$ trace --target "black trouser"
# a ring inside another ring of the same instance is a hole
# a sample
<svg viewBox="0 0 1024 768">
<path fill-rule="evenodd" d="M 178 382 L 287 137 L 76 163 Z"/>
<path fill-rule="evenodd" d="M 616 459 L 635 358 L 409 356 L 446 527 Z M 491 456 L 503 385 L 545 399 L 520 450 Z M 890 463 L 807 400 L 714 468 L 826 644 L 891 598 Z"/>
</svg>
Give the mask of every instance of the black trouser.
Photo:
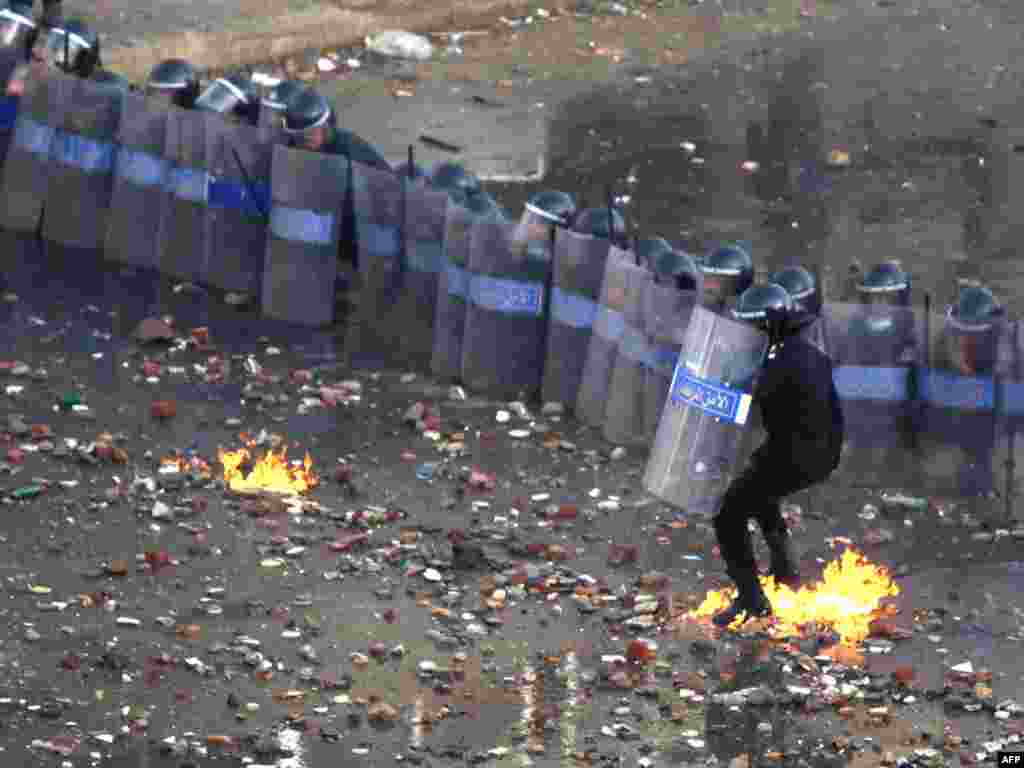
<svg viewBox="0 0 1024 768">
<path fill-rule="evenodd" d="M 792 468 L 755 460 L 736 477 L 725 492 L 720 509 L 713 522 L 720 551 L 728 572 L 732 578 L 755 573 L 757 569 L 748 521 L 754 518 L 765 534 L 786 533 L 787 527 L 781 513 L 781 502 L 783 498 L 823 480 L 831 472 L 805 473 L 796 471 Z"/>
</svg>

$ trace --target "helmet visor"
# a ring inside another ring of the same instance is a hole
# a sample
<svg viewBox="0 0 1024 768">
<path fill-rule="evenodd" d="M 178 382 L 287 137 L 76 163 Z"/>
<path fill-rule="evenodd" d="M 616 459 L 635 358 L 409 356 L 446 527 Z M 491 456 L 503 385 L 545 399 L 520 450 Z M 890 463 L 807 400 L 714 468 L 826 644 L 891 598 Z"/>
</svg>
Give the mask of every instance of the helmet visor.
<svg viewBox="0 0 1024 768">
<path fill-rule="evenodd" d="M 34 23 L 29 19 L 16 13 L 9 9 L 3 9 L 0 13 L 0 46 L 7 47 L 15 47 L 25 41 L 28 35 L 35 27 Z"/>
<path fill-rule="evenodd" d="M 240 105 L 249 103 L 243 91 L 229 81 L 222 79 L 218 79 L 208 86 L 195 103 L 195 109 L 227 114 Z"/>
<path fill-rule="evenodd" d="M 515 246 L 534 258 L 548 260 L 551 256 L 551 243 L 552 235 L 557 225 L 556 220 L 538 209 L 528 205 L 525 210 L 513 234 L 513 242 Z"/>
<path fill-rule="evenodd" d="M 64 70 L 72 68 L 77 60 L 80 53 L 90 50 L 91 46 L 87 41 L 78 35 L 55 27 L 49 31 L 44 44 L 43 57 L 47 65 L 57 67 Z"/>
</svg>

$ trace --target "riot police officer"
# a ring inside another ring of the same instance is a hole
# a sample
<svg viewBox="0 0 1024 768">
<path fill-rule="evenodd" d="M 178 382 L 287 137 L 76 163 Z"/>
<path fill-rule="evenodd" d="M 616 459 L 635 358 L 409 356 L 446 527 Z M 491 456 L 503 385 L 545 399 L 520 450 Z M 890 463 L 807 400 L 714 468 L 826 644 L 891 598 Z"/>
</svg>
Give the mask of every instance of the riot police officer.
<svg viewBox="0 0 1024 768">
<path fill-rule="evenodd" d="M 708 309 L 720 313 L 729 309 L 738 297 L 752 285 L 754 280 L 754 269 L 752 260 L 747 250 L 736 244 L 728 244 L 715 250 L 698 264 L 703 278 L 703 302 Z"/>
<path fill-rule="evenodd" d="M 34 60 L 41 62 L 48 68 L 55 68 L 69 74 L 88 79 L 100 65 L 100 41 L 95 32 L 80 19 L 71 19 L 58 26 L 54 26 L 38 36 L 33 46 L 32 55 Z"/>
<path fill-rule="evenodd" d="M 578 214 L 572 224 L 572 231 L 608 240 L 619 247 L 625 246 L 625 224 L 621 213 L 616 209 L 611 209 L 607 207 L 594 207 L 585 209 Z"/>
<path fill-rule="evenodd" d="M 91 79 L 96 82 L 123 92 L 129 92 L 132 88 L 131 84 L 125 76 L 103 69 L 95 71 Z"/>
<path fill-rule="evenodd" d="M 310 151 L 346 156 L 350 161 L 381 170 L 391 170 L 389 165 L 374 147 L 351 132 L 338 128 L 334 109 L 323 95 L 311 88 L 306 88 L 287 103 L 284 115 L 284 131 L 288 135 L 293 146 Z"/>
<path fill-rule="evenodd" d="M 697 293 L 702 279 L 695 259 L 690 254 L 674 249 L 664 238 L 657 237 L 653 238 L 639 238 L 634 245 L 638 262 L 646 267 L 653 274 L 655 282 L 675 285 L 676 290 Z"/>
<path fill-rule="evenodd" d="M 781 498 L 825 480 L 838 466 L 845 423 L 833 380 L 833 367 L 829 358 L 799 335 L 800 323 L 807 319 L 793 312 L 793 302 L 783 287 L 774 283 L 753 285 L 741 295 L 732 314 L 736 319 L 754 324 L 768 334 L 773 343 L 762 369 L 755 394 L 767 439 L 752 455 L 750 462 L 728 487 L 714 521 L 718 544 L 728 572 L 739 592 L 731 605 L 713 617 L 714 624 L 724 628 L 745 613 L 746 618 L 770 616 L 772 608 L 760 585 L 748 523 L 751 517 L 759 523 L 771 553 L 771 575 L 779 582 L 795 588 L 799 583 L 799 566 L 780 507 Z"/>
<path fill-rule="evenodd" d="M 937 359 L 932 362 L 936 369 L 961 377 L 992 379 L 998 364 L 998 348 L 1005 317 L 1004 309 L 991 291 L 980 284 L 967 284 L 961 288 L 956 302 L 947 310 L 940 338 Z M 993 403 L 988 403 L 986 408 L 964 407 L 971 404 L 944 402 L 938 398 L 930 397 L 932 408 L 928 418 L 929 427 L 938 430 L 945 442 L 960 446 L 965 456 L 958 473 L 958 490 L 966 496 L 979 496 L 991 493 L 994 487 L 993 457 L 997 416 Z"/>
<path fill-rule="evenodd" d="M 211 82 L 195 101 L 195 109 L 218 113 L 240 123 L 255 126 L 259 118 L 260 100 L 251 78 L 240 73 L 232 73 Z"/>
<path fill-rule="evenodd" d="M 303 82 L 296 80 L 283 80 L 270 89 L 262 99 L 260 103 L 262 108 L 277 116 L 282 121 L 288 104 L 307 87 Z"/>
<path fill-rule="evenodd" d="M 183 59 L 170 59 L 159 63 L 152 70 L 146 83 L 145 90 L 147 97 L 162 102 L 166 105 L 187 109 L 193 109 L 200 92 L 200 79 L 194 67 Z"/>
<path fill-rule="evenodd" d="M 822 299 L 814 276 L 806 269 L 800 266 L 790 266 L 774 272 L 767 281 L 784 287 L 794 303 L 793 313 L 800 316 L 800 324 L 803 329 L 802 333 L 807 340 L 816 345 L 824 352 L 829 352 L 825 345 L 824 330 L 824 323 L 820 321 L 822 305 Z"/>
<path fill-rule="evenodd" d="M 478 178 L 459 164 L 450 162 L 443 162 L 435 167 L 429 177 L 429 182 L 432 187 L 447 192 L 455 203 L 465 206 L 470 198 L 477 196 L 483 191 Z"/>
</svg>

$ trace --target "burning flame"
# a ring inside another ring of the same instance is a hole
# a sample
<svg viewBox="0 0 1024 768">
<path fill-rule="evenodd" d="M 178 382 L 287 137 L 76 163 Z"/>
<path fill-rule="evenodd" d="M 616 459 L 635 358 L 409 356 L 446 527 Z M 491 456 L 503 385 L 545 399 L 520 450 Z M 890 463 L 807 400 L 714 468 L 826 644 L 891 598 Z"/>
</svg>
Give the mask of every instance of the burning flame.
<svg viewBox="0 0 1024 768">
<path fill-rule="evenodd" d="M 283 445 L 277 450 L 268 452 L 256 462 L 248 476 L 243 473 L 243 465 L 251 460 L 252 455 L 249 447 L 226 452 L 218 448 L 218 458 L 224 469 L 224 478 L 231 490 L 237 492 L 265 491 L 293 495 L 307 492 L 319 484 L 319 479 L 312 469 L 312 460 L 308 451 L 301 467 L 291 466 L 287 460 L 287 448 Z"/>
<path fill-rule="evenodd" d="M 839 635 L 844 643 L 853 645 L 860 643 L 870 635 L 870 623 L 878 617 L 882 598 L 898 596 L 900 589 L 893 582 L 887 569 L 871 562 L 862 553 L 847 547 L 840 560 L 828 564 L 820 582 L 814 585 L 803 586 L 797 591 L 776 583 L 771 577 L 761 577 L 762 586 L 774 610 L 774 622 L 770 632 L 777 637 L 799 635 L 801 627 L 810 624 L 829 627 Z M 732 589 L 709 592 L 701 605 L 686 616 L 692 619 L 706 619 L 729 605 L 736 591 Z M 742 624 L 742 617 L 729 627 L 734 629 Z"/>
</svg>

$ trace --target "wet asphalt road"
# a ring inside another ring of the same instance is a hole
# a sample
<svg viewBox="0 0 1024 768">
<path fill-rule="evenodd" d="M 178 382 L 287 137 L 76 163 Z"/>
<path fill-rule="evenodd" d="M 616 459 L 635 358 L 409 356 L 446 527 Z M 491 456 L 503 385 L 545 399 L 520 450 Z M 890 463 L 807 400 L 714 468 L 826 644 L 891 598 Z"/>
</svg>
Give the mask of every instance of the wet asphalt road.
<svg viewBox="0 0 1024 768">
<path fill-rule="evenodd" d="M 262 766 L 393 765 L 398 754 L 434 765 L 461 764 L 494 748 L 512 749 L 485 759 L 508 766 L 526 743 L 536 764 L 567 763 L 572 752 L 633 765 L 643 754 L 655 764 L 702 763 L 709 757 L 786 750 L 791 765 L 826 760 L 813 749 L 846 729 L 828 706 L 812 716 L 781 703 L 729 712 L 708 702 L 681 707 L 675 687 L 704 685 L 709 695 L 737 686 L 803 684 L 792 656 L 741 638 L 713 639 L 711 658 L 693 652 L 706 630 L 687 624 L 676 630 L 627 628 L 615 605 L 584 612 L 567 596 L 529 596 L 496 611 L 483 604 L 487 578 L 525 560 L 534 574 L 553 556 L 557 566 L 604 581 L 614 595 L 632 595 L 642 574 L 658 571 L 670 577 L 657 588 L 673 611 L 722 581 L 706 520 L 681 518 L 641 493 L 642 453 L 609 462 L 610 446 L 571 422 L 537 415 L 563 442 L 514 441 L 505 434 L 524 420 L 496 423 L 497 402 L 449 400 L 447 389 L 393 372 L 346 372 L 334 334 L 275 327 L 204 292 L 189 293 L 10 237 L 5 242 L 7 286 L 20 298 L 3 306 L 3 358 L 48 371 L 37 380 L 6 375 L 4 385 L 25 387 L 4 399 L 5 413 L 51 427 L 53 443 L 121 432 L 130 463 L 87 465 L 42 451 L 28 453 L 1 482 L 6 494 L 41 477 L 53 485 L 36 499 L 5 504 L 0 545 L 5 576 L 0 677 L 3 746 L 13 765 L 58 764 L 48 749 L 68 749 L 68 764 L 133 766 L 230 765 L 246 755 Z M 886 526 L 898 534 L 893 542 L 863 548 L 871 557 L 902 571 L 899 626 L 922 628 L 885 655 L 867 654 L 867 671 L 884 675 L 912 663 L 921 689 L 942 687 L 943 665 L 967 660 L 995 670 L 994 703 L 1021 692 L 1017 602 L 1022 584 L 1015 540 L 974 541 L 979 527 L 940 524 L 932 511 L 913 518 L 862 520 L 856 514 L 876 493 L 838 477 L 807 503 L 796 527 L 810 570 L 836 556 L 824 539 L 839 535 L 861 543 L 866 530 Z M 151 495 L 116 496 L 114 479 L 153 474 L 159 457 L 190 448 L 214 463 L 218 445 L 236 449 L 241 429 L 285 435 L 295 457 L 308 449 L 323 482 L 311 495 L 331 511 L 299 516 L 247 507 L 209 481 L 159 494 L 176 511 L 174 520 L 155 520 Z M 944 723 L 969 738 L 1006 731 L 989 713 L 957 714 L 919 696 L 916 704 L 890 705 L 899 720 L 939 738 Z M 172 314 L 183 336 L 198 323 L 208 326 L 214 350 L 139 348 L 128 338 L 138 321 L 153 311 Z M 362 383 L 361 402 L 296 413 L 301 393 L 290 372 L 320 367 L 324 384 L 352 378 Z M 621 654 L 635 636 L 657 640 L 661 668 L 630 691 L 621 675 L 601 682 L 602 655 Z M 435 444 L 402 421 L 415 401 L 436 409 L 442 433 L 465 432 L 465 455 L 446 460 Z M 190 367 L 214 355 L 252 356 L 277 383 L 243 394 L 258 377 L 235 360 L 221 385 L 200 383 Z M 373 528 L 368 543 L 359 543 L 340 514 L 373 506 L 402 511 L 405 519 Z M 447 534 L 455 528 L 485 542 L 489 564 L 453 562 Z M 162 756 L 159 741 L 174 736 L 205 745 L 208 735 L 232 737 L 229 746 Z M 376 694 L 399 716 L 383 728 L 370 725 L 359 701 Z M 188 369 L 186 374 L 163 373 L 158 383 L 135 382 L 143 357 Z M 578 504 L 579 519 L 551 526 L 542 517 L 546 504 Z M 237 645 L 239 633 L 253 639 L 274 668 L 272 680 L 256 680 L 254 646 Z M 53 409 L 60 397 L 76 388 L 95 418 Z M 152 399 L 176 399 L 178 416 L 160 423 L 149 416 Z M 493 491 L 468 488 L 464 466 L 494 474 Z M 636 563 L 609 565 L 610 544 L 637 546 Z M 416 678 L 422 660 L 459 670 L 453 677 Z M 340 458 L 350 463 L 356 492 L 333 479 Z M 388 653 L 402 643 L 405 656 L 365 662 L 352 654 Z M 152 570 L 141 558 L 159 550 L 175 561 Z M 106 609 L 81 608 L 80 594 L 113 600 Z M 68 278 L 42 287 L 38 270 Z M 258 393 L 290 397 L 286 402 L 259 403 Z M 431 481 L 418 478 L 427 462 L 437 462 Z M 127 561 L 124 576 L 107 575 L 117 560 Z M 424 566 L 436 567 L 443 581 L 427 581 Z M 178 636 L 176 627 L 192 624 L 195 637 Z M 813 657 L 819 650 L 811 639 L 798 645 Z M 266 569 L 260 562 L 277 557 L 287 565 Z"/>
</svg>

